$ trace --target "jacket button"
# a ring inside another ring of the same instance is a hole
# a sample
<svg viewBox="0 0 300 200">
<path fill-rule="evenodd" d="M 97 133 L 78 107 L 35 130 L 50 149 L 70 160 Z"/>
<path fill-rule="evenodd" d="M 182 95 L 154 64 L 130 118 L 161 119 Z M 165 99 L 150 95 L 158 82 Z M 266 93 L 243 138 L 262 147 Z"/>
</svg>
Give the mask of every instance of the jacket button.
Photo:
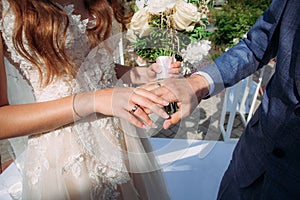
<svg viewBox="0 0 300 200">
<path fill-rule="evenodd" d="M 297 117 L 300 117 L 300 106 L 299 106 L 295 108 L 294 112 Z"/>
<path fill-rule="evenodd" d="M 283 158 L 285 155 L 284 149 L 283 151 L 281 148 L 275 147 L 272 152 L 273 155 L 278 158 Z"/>
</svg>

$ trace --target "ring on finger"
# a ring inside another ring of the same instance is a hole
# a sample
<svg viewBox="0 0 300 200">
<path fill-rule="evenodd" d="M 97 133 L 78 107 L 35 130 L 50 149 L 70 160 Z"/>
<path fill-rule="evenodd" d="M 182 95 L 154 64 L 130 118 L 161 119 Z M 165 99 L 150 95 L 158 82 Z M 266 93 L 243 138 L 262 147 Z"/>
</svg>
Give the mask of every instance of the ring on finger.
<svg viewBox="0 0 300 200">
<path fill-rule="evenodd" d="M 138 108 L 138 105 L 135 104 L 131 109 L 130 113 L 134 113 Z"/>
<path fill-rule="evenodd" d="M 156 84 L 159 88 L 160 87 L 162 86 L 160 82 L 156 82 Z"/>
</svg>

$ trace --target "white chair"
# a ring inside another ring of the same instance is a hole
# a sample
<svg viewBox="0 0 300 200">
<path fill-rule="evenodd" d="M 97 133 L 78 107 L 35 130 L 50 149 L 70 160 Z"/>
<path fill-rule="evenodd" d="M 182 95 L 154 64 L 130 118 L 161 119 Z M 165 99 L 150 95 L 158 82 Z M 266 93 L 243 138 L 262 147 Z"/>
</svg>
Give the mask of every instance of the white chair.
<svg viewBox="0 0 300 200">
<path fill-rule="evenodd" d="M 232 131 L 236 114 L 238 114 L 242 122 L 244 127 L 245 127 L 252 116 L 254 111 L 256 102 L 260 87 L 261 87 L 262 80 L 264 73 L 264 68 L 262 68 L 259 75 L 258 81 L 256 82 L 253 81 L 253 75 L 250 76 L 242 80 L 236 84 L 231 87 L 226 89 L 220 120 L 220 126 L 221 132 L 225 142 L 236 142 L 239 138 L 230 138 Z M 225 119 L 228 112 L 229 114 L 227 124 L 225 129 Z"/>
</svg>

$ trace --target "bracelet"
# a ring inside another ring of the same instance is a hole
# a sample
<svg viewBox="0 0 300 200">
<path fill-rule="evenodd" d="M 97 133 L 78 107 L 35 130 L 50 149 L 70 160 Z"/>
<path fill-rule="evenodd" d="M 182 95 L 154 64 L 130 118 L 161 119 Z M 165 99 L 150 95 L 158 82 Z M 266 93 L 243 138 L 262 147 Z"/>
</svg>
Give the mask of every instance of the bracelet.
<svg viewBox="0 0 300 200">
<path fill-rule="evenodd" d="M 75 113 L 75 115 L 80 119 L 84 117 L 82 116 L 76 111 L 75 107 L 74 103 L 75 105 L 75 99 L 77 95 L 78 94 L 74 94 L 73 96 L 72 105 L 73 113 Z"/>
</svg>

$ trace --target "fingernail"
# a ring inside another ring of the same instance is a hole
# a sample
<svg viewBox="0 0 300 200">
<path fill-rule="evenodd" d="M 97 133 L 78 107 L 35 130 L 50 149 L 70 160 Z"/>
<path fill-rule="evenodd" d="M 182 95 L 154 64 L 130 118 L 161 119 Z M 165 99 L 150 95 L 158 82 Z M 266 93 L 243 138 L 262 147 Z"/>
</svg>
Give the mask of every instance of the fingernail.
<svg viewBox="0 0 300 200">
<path fill-rule="evenodd" d="M 166 106 L 170 105 L 169 104 L 169 102 L 167 101 L 163 101 L 163 105 Z"/>
<path fill-rule="evenodd" d="M 168 119 L 170 117 L 167 113 L 163 113 L 163 118 Z"/>
<path fill-rule="evenodd" d="M 154 122 L 152 125 L 152 128 L 158 128 L 158 127 Z"/>
</svg>

